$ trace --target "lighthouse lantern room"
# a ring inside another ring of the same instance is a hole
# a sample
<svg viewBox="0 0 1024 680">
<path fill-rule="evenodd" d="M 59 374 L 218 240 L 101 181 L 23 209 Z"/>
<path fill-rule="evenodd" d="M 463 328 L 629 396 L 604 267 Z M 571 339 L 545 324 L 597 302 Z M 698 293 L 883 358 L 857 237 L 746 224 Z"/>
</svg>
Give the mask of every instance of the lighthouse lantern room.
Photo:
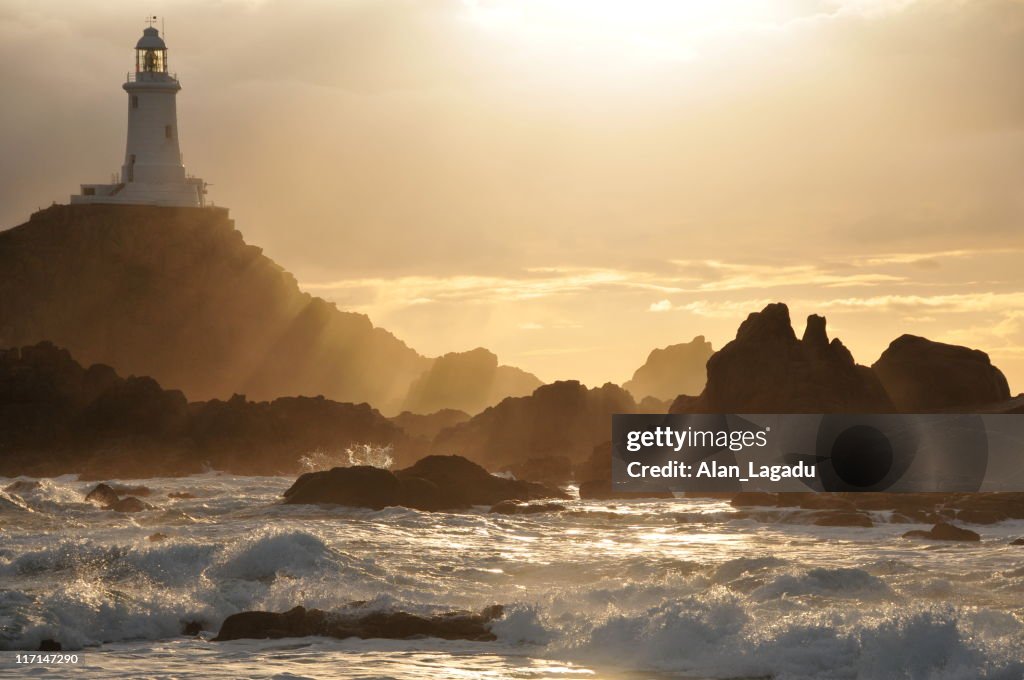
<svg viewBox="0 0 1024 680">
<path fill-rule="evenodd" d="M 123 86 L 128 95 L 128 125 L 125 155 L 119 178 L 112 184 L 81 184 L 81 193 L 71 197 L 72 203 L 118 203 L 198 207 L 205 205 L 206 185 L 201 179 L 187 175 L 181 158 L 176 111 L 176 94 L 182 88 L 176 76 L 168 71 L 167 47 L 158 30 L 150 25 L 136 44 L 135 72 L 129 73 Z"/>
</svg>

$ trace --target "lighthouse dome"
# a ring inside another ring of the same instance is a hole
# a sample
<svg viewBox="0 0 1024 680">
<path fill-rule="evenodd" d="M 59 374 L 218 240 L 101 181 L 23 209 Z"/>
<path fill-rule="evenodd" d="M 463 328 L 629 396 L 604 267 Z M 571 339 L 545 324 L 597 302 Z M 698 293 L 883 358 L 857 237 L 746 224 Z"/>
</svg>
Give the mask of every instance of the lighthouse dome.
<svg viewBox="0 0 1024 680">
<path fill-rule="evenodd" d="M 136 45 L 136 49 L 167 49 L 164 41 L 159 35 L 159 31 L 155 28 L 151 27 L 147 27 L 144 31 L 142 36 Z"/>
</svg>

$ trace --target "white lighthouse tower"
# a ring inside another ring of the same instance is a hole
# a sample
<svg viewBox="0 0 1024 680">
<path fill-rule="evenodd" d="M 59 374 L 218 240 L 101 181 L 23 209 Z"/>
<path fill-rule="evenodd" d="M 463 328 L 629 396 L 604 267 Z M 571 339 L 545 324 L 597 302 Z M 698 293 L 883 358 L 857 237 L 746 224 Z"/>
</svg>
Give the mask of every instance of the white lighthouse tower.
<svg viewBox="0 0 1024 680">
<path fill-rule="evenodd" d="M 118 180 L 112 184 L 82 184 L 80 194 L 71 197 L 71 203 L 115 203 L 199 207 L 205 204 L 206 185 L 203 180 L 187 175 L 181 158 L 176 110 L 176 94 L 182 88 L 176 76 L 168 71 L 167 48 L 157 29 L 149 25 L 136 45 L 135 72 L 129 73 L 123 87 L 128 95 L 128 127 L 125 157 Z"/>
</svg>

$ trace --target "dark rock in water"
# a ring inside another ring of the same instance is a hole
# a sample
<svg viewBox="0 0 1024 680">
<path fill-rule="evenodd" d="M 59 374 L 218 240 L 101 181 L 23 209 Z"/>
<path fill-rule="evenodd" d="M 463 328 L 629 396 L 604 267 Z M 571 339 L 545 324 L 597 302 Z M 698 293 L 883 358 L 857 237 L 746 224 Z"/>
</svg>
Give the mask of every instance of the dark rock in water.
<svg viewBox="0 0 1024 680">
<path fill-rule="evenodd" d="M 489 511 L 491 513 L 510 515 L 534 514 L 565 511 L 566 507 L 562 504 L 554 503 L 524 504 L 511 501 L 504 501 L 491 507 Z"/>
<path fill-rule="evenodd" d="M 438 485 L 432 481 L 419 477 L 403 476 L 399 478 L 401 504 L 415 509 L 427 511 L 439 511 L 447 508 L 446 502 Z"/>
<path fill-rule="evenodd" d="M 563 492 L 535 483 L 504 478 L 492 475 L 483 468 L 460 456 L 427 456 L 408 468 L 393 472 L 368 466 L 357 466 L 303 474 L 284 494 L 286 503 L 326 503 L 378 509 L 389 506 L 403 506 L 426 511 L 465 509 L 474 505 L 493 505 L 506 500 L 525 501 L 546 498 L 569 498 Z"/>
<path fill-rule="evenodd" d="M 1024 492 L 1005 492 L 1001 493 L 988 493 L 964 494 L 949 503 L 957 509 L 956 517 L 959 521 L 972 523 L 987 524 L 1013 519 L 1024 519 Z"/>
<path fill-rule="evenodd" d="M 197 497 L 189 492 L 169 492 L 167 497 L 174 499 L 193 499 Z"/>
<path fill-rule="evenodd" d="M 735 507 L 757 507 L 761 506 L 774 507 L 778 506 L 778 495 L 773 493 L 753 491 L 739 492 L 731 499 L 730 503 Z"/>
<path fill-rule="evenodd" d="M 152 506 L 132 496 L 127 497 L 119 500 L 109 506 L 108 509 L 118 512 L 127 513 L 133 513 L 153 509 Z"/>
<path fill-rule="evenodd" d="M 12 483 L 5 487 L 4 491 L 11 493 L 19 494 L 29 493 L 36 490 L 40 487 L 40 482 L 35 480 L 20 480 Z"/>
<path fill-rule="evenodd" d="M 337 467 L 327 471 L 307 473 L 300 476 L 292 486 L 284 492 L 286 503 L 297 504 L 333 504 L 380 509 L 401 504 L 401 485 L 394 474 L 384 469 L 365 466 Z"/>
<path fill-rule="evenodd" d="M 818 526 L 843 527 L 874 527 L 873 521 L 867 514 L 860 512 L 824 511 L 815 514 L 813 523 Z"/>
<path fill-rule="evenodd" d="M 784 303 L 767 305 L 761 312 L 750 314 L 738 329 L 736 337 L 707 361 L 707 385 L 699 397 L 679 397 L 669 411 L 676 413 L 839 413 L 888 412 L 894 408 L 881 383 L 871 370 L 855 363 L 851 354 L 838 339 L 828 340 L 823 316 L 809 316 L 803 339 L 797 339 L 790 322 L 789 310 Z"/>
<path fill-rule="evenodd" d="M 108 484 L 102 483 L 96 486 L 86 495 L 85 500 L 105 508 L 109 507 L 118 502 L 120 497 Z"/>
<path fill-rule="evenodd" d="M 978 350 L 936 342 L 912 335 L 903 335 L 892 342 L 872 367 L 898 409 L 907 412 L 926 412 L 948 409 L 965 409 L 1010 399 L 1010 392 L 1006 378 L 1000 370 L 992 365 L 987 354 Z"/>
<path fill-rule="evenodd" d="M 147 539 L 150 542 L 160 542 L 168 539 L 168 535 L 159 531 L 148 536 Z"/>
<path fill-rule="evenodd" d="M 504 615 L 501 606 L 489 607 L 478 614 L 466 612 L 454 612 L 437 616 L 423 617 L 401 612 L 372 612 L 363 614 L 343 612 L 326 612 L 316 609 L 308 610 L 300 606 L 283 613 L 252 611 L 231 615 L 224 622 L 214 642 L 241 639 L 276 639 L 289 637 L 322 636 L 344 639 L 353 637 L 367 639 L 374 638 L 391 639 L 438 638 L 452 640 L 492 641 L 497 638 L 490 630 L 489 623 Z"/>
<path fill-rule="evenodd" d="M 670 400 L 681 394 L 695 394 L 703 390 L 706 382 L 706 363 L 713 353 L 712 345 L 702 336 L 698 336 L 688 343 L 682 343 L 651 351 L 646 361 L 623 386 L 637 401 L 651 396 L 657 400 Z M 641 404 L 643 412 L 664 413 L 664 408 L 650 411 L 651 404 Z"/>
<path fill-rule="evenodd" d="M 201 622 L 192 620 L 184 623 L 182 629 L 182 635 L 193 637 L 197 636 L 203 631 L 203 625 Z"/>
<path fill-rule="evenodd" d="M 548 498 L 570 498 L 563 491 L 532 482 L 508 479 L 490 474 L 481 466 L 460 456 L 431 455 L 421 459 L 411 466 L 394 473 L 399 479 L 418 478 L 428 480 L 438 487 L 443 505 L 447 508 L 455 509 L 478 505 L 493 505 L 506 500 L 525 501 Z"/>
<path fill-rule="evenodd" d="M 934 526 L 928 531 L 916 530 L 904 533 L 902 538 L 920 538 L 932 540 L 953 541 L 965 541 L 969 542 L 980 541 L 980 535 L 973 531 L 959 527 L 953 525 L 945 522 L 940 522 Z"/>
<path fill-rule="evenodd" d="M 1012 546 L 1024 546 L 1024 538 L 1018 538 L 1010 542 L 1011 547 Z"/>
<path fill-rule="evenodd" d="M 62 650 L 62 646 L 60 642 L 52 639 L 42 639 L 38 651 L 45 652 L 58 652 Z"/>
</svg>

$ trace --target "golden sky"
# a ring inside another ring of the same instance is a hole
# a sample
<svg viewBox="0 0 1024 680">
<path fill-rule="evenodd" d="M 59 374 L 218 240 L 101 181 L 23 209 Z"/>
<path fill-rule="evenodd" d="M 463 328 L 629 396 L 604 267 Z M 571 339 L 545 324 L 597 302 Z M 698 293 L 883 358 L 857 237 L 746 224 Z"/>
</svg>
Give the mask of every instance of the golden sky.
<svg viewBox="0 0 1024 680">
<path fill-rule="evenodd" d="M 1024 5 L 1018 0 L 505 0 L 189 1 L 152 3 L 151 12 L 165 16 L 170 66 L 184 85 L 178 99 L 182 148 L 189 171 L 208 179 L 215 202 L 229 207 L 243 234 L 298 277 L 304 289 L 362 313 L 427 355 L 482 346 L 546 380 L 576 377 L 590 384 L 626 380 L 651 349 L 705 334 L 717 348 L 732 337 L 741 319 L 770 301 L 788 301 L 801 334 L 803 315 L 821 312 L 861 363 L 872 364 L 891 339 L 905 332 L 984 349 L 1008 375 L 1013 392 L 1024 389 Z M 122 161 L 126 113 L 122 82 L 143 24 L 138 3 L 0 0 L 0 225 L 12 226 L 51 201 L 65 202 L 80 182 L 105 182 Z"/>
</svg>

